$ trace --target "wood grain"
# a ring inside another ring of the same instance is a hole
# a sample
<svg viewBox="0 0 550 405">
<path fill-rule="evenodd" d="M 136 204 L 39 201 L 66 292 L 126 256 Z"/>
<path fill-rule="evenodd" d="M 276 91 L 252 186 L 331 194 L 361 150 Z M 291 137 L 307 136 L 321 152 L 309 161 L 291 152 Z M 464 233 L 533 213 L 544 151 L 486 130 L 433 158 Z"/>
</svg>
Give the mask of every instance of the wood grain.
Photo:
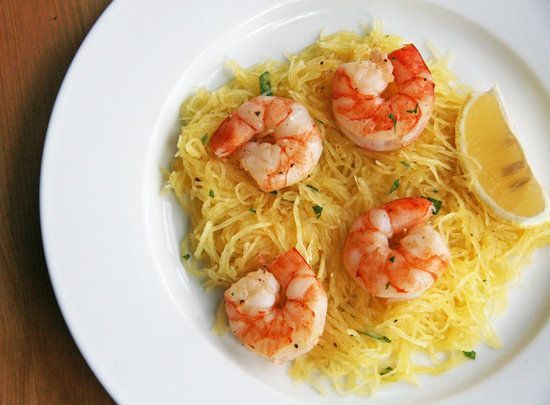
<svg viewBox="0 0 550 405">
<path fill-rule="evenodd" d="M 108 0 L 0 0 L 0 296 L 0 404 L 16 404 L 113 403 L 108 395 L 98 382 L 80 354 L 66 327 L 54 296 L 48 276 L 41 241 L 38 206 L 40 163 L 46 128 L 53 103 L 64 75 L 84 36 L 108 4 Z"/>
</svg>

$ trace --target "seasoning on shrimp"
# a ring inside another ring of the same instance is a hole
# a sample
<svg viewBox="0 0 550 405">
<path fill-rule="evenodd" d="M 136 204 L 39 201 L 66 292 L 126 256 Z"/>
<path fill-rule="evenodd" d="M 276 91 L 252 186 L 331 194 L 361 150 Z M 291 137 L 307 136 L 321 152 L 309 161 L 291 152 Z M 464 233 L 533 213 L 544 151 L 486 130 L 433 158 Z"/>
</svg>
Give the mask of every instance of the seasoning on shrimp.
<svg viewBox="0 0 550 405">
<path fill-rule="evenodd" d="M 378 151 L 394 150 L 409 144 L 418 137 L 427 124 L 434 105 L 434 83 L 430 72 L 417 49 L 411 43 L 386 55 L 378 49 L 372 49 L 369 60 L 344 63 L 336 70 L 333 86 L 332 107 L 336 121 L 342 131 L 361 148 Z"/>
<path fill-rule="evenodd" d="M 319 130 L 308 112 L 306 107 L 296 101 L 281 97 L 259 96 L 251 99 L 241 105 L 234 113 L 229 115 L 216 130 L 210 142 L 212 150 L 217 157 L 225 157 L 234 153 L 244 170 L 248 171 L 260 189 L 267 192 L 280 189 L 296 183 L 306 178 L 316 165 L 321 155 L 323 148 L 322 138 Z"/>
<path fill-rule="evenodd" d="M 350 229 L 344 249 L 343 262 L 349 274 L 366 290 L 377 297 L 397 299 L 409 299 L 417 297 L 434 283 L 443 272 L 450 259 L 450 253 L 444 238 L 427 223 L 435 208 L 432 202 L 425 198 L 416 197 L 395 200 L 379 208 L 373 208 L 356 219 Z"/>
<path fill-rule="evenodd" d="M 322 285 L 317 279 L 310 266 L 296 249 L 291 249 L 274 260 L 268 270 L 262 269 L 249 273 L 231 286 L 224 294 L 227 315 L 232 332 L 247 348 L 277 364 L 294 359 L 306 353 L 316 345 L 323 332 L 327 309 L 327 296 Z M 284 292 L 281 297 L 281 287 Z"/>
</svg>

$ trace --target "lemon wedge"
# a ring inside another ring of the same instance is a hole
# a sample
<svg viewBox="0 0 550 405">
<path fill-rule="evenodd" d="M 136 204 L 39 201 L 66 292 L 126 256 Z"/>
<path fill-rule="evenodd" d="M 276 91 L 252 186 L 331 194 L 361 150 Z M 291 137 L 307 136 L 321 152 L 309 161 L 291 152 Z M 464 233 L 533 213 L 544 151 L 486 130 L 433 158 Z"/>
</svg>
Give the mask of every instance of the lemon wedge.
<svg viewBox="0 0 550 405">
<path fill-rule="evenodd" d="M 465 157 L 460 161 L 464 172 L 472 175 L 474 193 L 493 213 L 496 217 L 520 227 L 531 227 L 542 223 L 550 219 L 548 198 L 543 188 L 534 176 L 519 142 L 513 132 L 506 113 L 500 92 L 496 86 L 489 91 L 482 93 L 474 93 L 464 107 L 458 118 L 456 128 L 456 145 Z"/>
</svg>

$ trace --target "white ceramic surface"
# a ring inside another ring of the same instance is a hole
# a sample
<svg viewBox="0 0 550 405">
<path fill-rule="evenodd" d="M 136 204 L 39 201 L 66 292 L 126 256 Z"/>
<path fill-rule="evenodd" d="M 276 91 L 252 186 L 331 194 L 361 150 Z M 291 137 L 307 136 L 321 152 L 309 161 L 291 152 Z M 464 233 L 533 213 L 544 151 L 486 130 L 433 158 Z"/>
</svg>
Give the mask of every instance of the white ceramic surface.
<svg viewBox="0 0 550 405">
<path fill-rule="evenodd" d="M 328 33 L 343 29 L 359 30 L 376 19 L 383 19 L 385 30 L 409 38 L 427 55 L 426 40 L 430 40 L 443 52 L 453 51 L 452 68 L 463 81 L 482 91 L 499 84 L 529 160 L 546 189 L 550 191 L 550 134 L 550 3 L 543 1 L 516 2 L 369 0 L 271 2 L 225 1 L 115 1 L 95 25 L 76 56 L 61 89 L 51 118 L 44 154 L 41 187 L 41 214 L 44 243 L 52 282 L 62 311 L 78 346 L 102 383 L 116 400 L 123 403 L 259 403 L 423 403 L 434 400 L 449 403 L 514 403 L 518 402 L 542 403 L 550 397 L 549 374 L 550 250 L 538 251 L 534 261 L 511 291 L 509 311 L 493 323 L 506 346 L 498 351 L 477 347 L 478 358 L 439 378 L 421 378 L 419 388 L 400 384 L 385 386 L 374 398 L 320 396 L 307 385 L 293 383 L 282 368 L 274 367 L 246 352 L 230 337 L 221 339 L 210 332 L 218 294 L 204 294 L 200 285 L 180 264 L 178 242 L 188 226 L 172 196 L 163 194 L 160 167 L 167 167 L 179 132 L 178 107 L 199 85 L 214 88 L 229 78 L 223 64 L 230 58 L 246 66 L 298 50 L 314 41 L 321 30 Z"/>
</svg>

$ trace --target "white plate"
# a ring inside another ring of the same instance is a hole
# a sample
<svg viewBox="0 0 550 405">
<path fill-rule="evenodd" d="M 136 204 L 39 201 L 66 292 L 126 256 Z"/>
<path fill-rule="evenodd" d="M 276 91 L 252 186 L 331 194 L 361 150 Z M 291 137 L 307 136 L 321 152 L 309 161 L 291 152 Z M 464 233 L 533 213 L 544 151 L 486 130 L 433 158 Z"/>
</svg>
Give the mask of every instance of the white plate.
<svg viewBox="0 0 550 405">
<path fill-rule="evenodd" d="M 283 370 L 246 353 L 230 336 L 222 340 L 210 332 L 216 297 L 203 292 L 197 281 L 185 272 L 179 260 L 178 242 L 187 225 L 171 195 L 161 195 L 162 179 L 159 168 L 168 166 L 179 130 L 178 106 L 198 86 L 215 87 L 227 79 L 223 64 L 230 58 L 247 65 L 300 49 L 314 41 L 321 30 L 358 29 L 376 19 L 384 20 L 386 30 L 414 41 L 426 55 L 426 41 L 431 39 L 440 50 L 454 52 L 452 67 L 462 80 L 483 91 L 498 82 L 528 157 L 546 189 L 550 190 L 550 138 L 547 131 L 550 126 L 550 2 L 538 1 L 524 2 L 476 1 L 295 1 L 276 5 L 268 0 L 199 1 L 115 1 L 98 21 L 79 51 L 65 79 L 50 122 L 44 155 L 41 188 L 41 211 L 44 242 L 53 286 L 66 320 L 81 351 L 105 387 L 119 403 L 251 403 L 330 402 L 363 403 L 364 397 L 320 396 L 306 384 L 294 384 Z M 378 403 L 439 401 L 481 403 L 490 398 L 493 403 L 542 402 L 549 397 L 549 368 L 550 251 L 538 251 L 532 266 L 525 270 L 518 287 L 511 290 L 509 311 L 494 323 L 505 345 L 500 352 L 478 347 L 478 358 L 443 376 L 420 379 L 421 386 L 388 385 L 373 399 Z"/>
</svg>

